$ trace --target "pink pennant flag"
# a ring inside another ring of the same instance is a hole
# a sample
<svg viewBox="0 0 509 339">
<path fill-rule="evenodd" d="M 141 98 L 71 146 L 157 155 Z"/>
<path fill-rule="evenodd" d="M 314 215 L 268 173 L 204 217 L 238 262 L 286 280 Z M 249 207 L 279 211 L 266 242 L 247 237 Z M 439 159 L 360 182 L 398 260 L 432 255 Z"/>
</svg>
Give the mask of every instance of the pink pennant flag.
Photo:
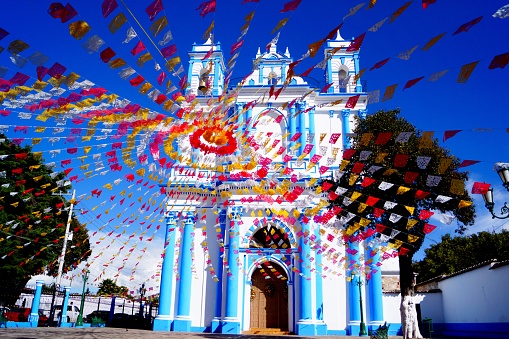
<svg viewBox="0 0 509 339">
<path fill-rule="evenodd" d="M 509 52 L 495 56 L 493 60 L 491 62 L 488 68 L 490 69 L 501 68 L 503 69 L 509 62 Z"/>
<path fill-rule="evenodd" d="M 104 18 L 105 18 L 118 7 L 118 3 L 117 5 L 116 0 L 104 0 L 102 4 L 102 13 Z"/>
<path fill-rule="evenodd" d="M 293 11 L 296 10 L 299 5 L 301 1 L 302 0 L 293 0 L 284 4 L 284 8 L 279 12 L 282 13 Z"/>
<path fill-rule="evenodd" d="M 349 98 L 345 106 L 345 108 L 349 108 L 351 109 L 355 108 L 357 102 L 360 96 L 360 94 L 353 96 Z"/>
<path fill-rule="evenodd" d="M 391 58 L 387 58 L 381 61 L 376 63 L 375 65 L 370 68 L 370 71 L 383 67 L 386 63 L 387 64 L 390 59 Z"/>
<path fill-rule="evenodd" d="M 140 40 L 135 47 L 131 50 L 131 54 L 134 56 L 135 56 L 145 50 L 145 47 L 142 41 Z"/>
<path fill-rule="evenodd" d="M 149 16 L 150 22 L 151 20 L 152 22 L 156 15 L 164 9 L 162 2 L 162 0 L 155 0 L 147 7 L 145 11 Z"/>
<path fill-rule="evenodd" d="M 347 52 L 351 52 L 359 50 L 364 38 L 366 34 L 366 31 L 359 36 L 354 39 L 347 48 L 346 50 Z"/>
<path fill-rule="evenodd" d="M 462 131 L 463 130 L 448 130 L 444 132 L 443 141 L 444 142 L 450 138 L 451 138 L 457 134 L 458 133 Z"/>
<path fill-rule="evenodd" d="M 329 141 L 330 144 L 335 144 L 339 138 L 341 134 L 342 133 L 333 133 L 330 138 Z"/>
<path fill-rule="evenodd" d="M 457 167 L 460 168 L 470 166 L 476 164 L 480 162 L 481 161 L 475 160 L 463 160 L 461 164 Z"/>
<path fill-rule="evenodd" d="M 477 18 L 460 26 L 453 34 L 454 35 L 458 34 L 462 32 L 468 32 L 470 28 L 477 24 L 482 20 L 483 16 L 481 16 Z"/>
<path fill-rule="evenodd" d="M 422 8 L 425 9 L 431 4 L 433 4 L 437 1 L 435 0 L 422 0 Z"/>
<path fill-rule="evenodd" d="M 216 0 L 211 0 L 201 3 L 199 6 L 196 10 L 200 11 L 200 15 L 203 18 L 208 14 L 215 12 L 216 8 Z"/>
<path fill-rule="evenodd" d="M 173 44 L 161 49 L 161 53 L 165 59 L 167 59 L 171 57 L 177 52 L 177 48 L 175 44 Z"/>
<path fill-rule="evenodd" d="M 423 79 L 424 77 L 425 76 L 420 76 L 422 77 L 417 78 L 407 81 L 407 82 L 404 87 L 403 90 L 404 90 L 413 86 Z"/>
</svg>

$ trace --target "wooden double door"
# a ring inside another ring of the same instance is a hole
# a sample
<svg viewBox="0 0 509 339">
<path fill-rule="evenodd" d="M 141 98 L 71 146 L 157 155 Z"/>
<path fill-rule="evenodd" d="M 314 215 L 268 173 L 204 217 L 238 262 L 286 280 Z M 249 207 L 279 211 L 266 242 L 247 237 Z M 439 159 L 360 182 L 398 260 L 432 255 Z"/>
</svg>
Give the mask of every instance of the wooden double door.
<svg viewBox="0 0 509 339">
<path fill-rule="evenodd" d="M 250 316 L 250 327 L 259 329 L 276 328 L 280 329 L 284 331 L 288 330 L 288 297 L 287 280 L 274 278 L 266 279 L 260 269 L 256 269 L 253 273 L 252 278 Z"/>
</svg>

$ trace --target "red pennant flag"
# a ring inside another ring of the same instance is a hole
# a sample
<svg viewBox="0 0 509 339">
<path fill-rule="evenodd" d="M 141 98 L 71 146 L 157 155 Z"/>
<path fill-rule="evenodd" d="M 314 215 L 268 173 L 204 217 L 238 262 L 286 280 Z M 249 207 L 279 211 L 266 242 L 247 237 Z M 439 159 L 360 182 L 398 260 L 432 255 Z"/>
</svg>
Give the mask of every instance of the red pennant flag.
<svg viewBox="0 0 509 339">
<path fill-rule="evenodd" d="M 328 90 L 334 83 L 330 83 L 326 85 L 321 89 L 320 93 L 321 92 L 322 93 L 326 93 Z"/>
<path fill-rule="evenodd" d="M 479 163 L 481 161 L 475 160 L 463 160 L 461 164 L 457 167 L 460 168 L 465 167 Z"/>
<path fill-rule="evenodd" d="M 129 81 L 131 85 L 131 86 L 136 87 L 142 83 L 145 79 L 140 75 L 138 75 L 138 76 L 134 78 Z"/>
<path fill-rule="evenodd" d="M 453 34 L 454 35 L 458 34 L 462 32 L 469 32 L 467 31 L 482 20 L 483 16 L 481 16 L 477 18 L 460 26 Z"/>
<path fill-rule="evenodd" d="M 404 90 L 413 86 L 423 79 L 424 77 L 425 76 L 421 76 L 421 77 L 410 80 L 406 83 L 403 89 Z"/>
<path fill-rule="evenodd" d="M 365 164 L 360 162 L 356 162 L 353 167 L 352 169 L 352 173 L 359 174 L 360 174 L 363 169 L 365 166 Z M 365 179 L 362 184 L 368 179 L 368 183 L 370 178 L 365 178 Z M 364 185 L 363 187 L 365 187 Z"/>
<path fill-rule="evenodd" d="M 415 198 L 421 200 L 427 197 L 430 193 L 430 192 L 423 191 L 421 190 L 417 190 L 415 194 Z"/>
<path fill-rule="evenodd" d="M 206 59 L 210 58 L 211 54 L 212 55 L 214 49 L 213 45 L 211 48 L 205 55 L 201 60 L 206 60 Z"/>
<path fill-rule="evenodd" d="M 349 98 L 345 106 L 345 108 L 349 108 L 351 109 L 355 108 L 357 102 L 360 96 L 360 94 L 353 96 Z"/>
<path fill-rule="evenodd" d="M 380 218 L 378 217 L 382 216 L 385 211 L 385 210 L 378 208 L 374 208 L 373 215 L 376 218 Z"/>
<path fill-rule="evenodd" d="M 382 224 L 377 224 L 376 226 L 376 230 L 378 233 L 382 233 L 386 228 L 386 226 Z"/>
<path fill-rule="evenodd" d="M 497 68 L 501 68 L 503 69 L 509 62 L 509 52 L 507 53 L 501 54 L 494 57 L 494 58 L 491 62 L 488 68 L 491 69 Z"/>
<path fill-rule="evenodd" d="M 384 145 L 389 141 L 392 136 L 392 132 L 382 132 L 380 133 L 379 133 L 376 140 L 376 144 L 379 145 Z"/>
<path fill-rule="evenodd" d="M 419 174 L 420 173 L 412 172 L 406 172 L 404 177 L 404 181 L 405 183 L 410 185 L 410 184 L 414 183 L 417 178 Z"/>
<path fill-rule="evenodd" d="M 107 63 L 117 54 L 110 48 L 112 47 L 107 47 L 107 48 L 100 52 L 100 59 L 101 59 L 103 63 Z"/>
<path fill-rule="evenodd" d="M 102 6 L 102 13 L 104 18 L 105 18 L 118 7 L 118 3 L 117 5 L 116 0 L 104 0 Z"/>
<path fill-rule="evenodd" d="M 69 4 L 68 3 L 65 7 L 60 3 L 55 2 L 51 4 L 48 10 L 48 13 L 54 18 L 60 18 L 62 23 L 65 23 L 74 17 L 78 14 L 74 8 Z"/>
<path fill-rule="evenodd" d="M 345 151 L 344 149 L 343 155 L 343 159 L 347 159 L 347 160 L 351 158 L 356 152 L 356 150 L 354 149 L 346 149 Z"/>
<path fill-rule="evenodd" d="M 154 21 L 153 20 L 157 14 L 163 10 L 163 5 L 161 0 L 155 0 L 145 9 L 147 10 L 145 10 L 149 17 L 150 21 Z"/>
<path fill-rule="evenodd" d="M 370 196 L 369 195 L 366 201 L 366 204 L 370 206 L 374 206 L 380 199 L 376 197 Z"/>
<path fill-rule="evenodd" d="M 457 134 L 458 133 L 462 131 L 463 130 L 448 130 L 444 132 L 443 141 L 444 142 L 450 138 L 451 138 Z"/>
<path fill-rule="evenodd" d="M 366 32 L 365 32 L 353 40 L 347 48 L 346 50 L 347 52 L 351 52 L 359 50 L 365 36 Z"/>
<path fill-rule="evenodd" d="M 261 0 L 243 0 L 241 3 L 241 4 L 250 3 L 257 3 Z"/>
<path fill-rule="evenodd" d="M 423 231 L 425 234 L 429 234 L 430 233 L 435 229 L 436 229 L 437 226 L 436 226 L 429 224 L 425 224 Z"/>
<path fill-rule="evenodd" d="M 437 1 L 435 0 L 422 0 L 422 8 L 425 9 L 431 4 L 433 4 Z"/>
<path fill-rule="evenodd" d="M 387 64 L 390 59 L 391 58 L 386 58 L 388 59 L 385 59 L 377 63 L 369 69 L 371 70 L 369 71 L 373 71 L 372 70 L 380 68 L 386 64 Z"/>
<path fill-rule="evenodd" d="M 210 1 L 206 1 L 199 5 L 199 7 L 195 10 L 199 10 L 200 11 L 200 15 L 203 18 L 208 14 L 215 11 L 216 7 L 216 0 L 208 0 Z"/>
<path fill-rule="evenodd" d="M 314 69 L 316 65 L 314 65 L 307 70 L 301 74 L 300 75 L 301 77 L 305 77 L 309 75 L 310 72 Z"/>
<path fill-rule="evenodd" d="M 395 157 L 394 163 L 394 167 L 401 168 L 405 167 L 407 163 L 409 156 L 407 155 L 401 154 L 397 154 Z"/>
<path fill-rule="evenodd" d="M 362 187 L 364 188 L 369 186 L 375 182 L 377 180 L 367 177 L 366 176 L 361 184 Z M 353 173 L 358 173 L 353 170 L 352 168 L 352 170 Z M 355 166 L 358 164 L 357 162 L 354 166 L 354 168 L 355 170 Z M 358 172 L 359 174 L 361 173 L 359 172 Z M 361 164 L 364 165 L 366 164 Z M 368 199 L 369 201 L 369 198 Z"/>
<path fill-rule="evenodd" d="M 293 11 L 296 10 L 299 5 L 301 1 L 302 0 L 293 0 L 284 4 L 284 8 L 279 12 L 282 13 Z"/>
<path fill-rule="evenodd" d="M 405 247 L 400 247 L 398 253 L 399 256 L 405 256 L 409 254 L 410 253 L 410 249 L 409 249 Z"/>
<path fill-rule="evenodd" d="M 422 220 L 426 220 L 430 218 L 434 213 L 434 212 L 427 210 L 422 210 L 419 215 L 419 219 Z"/>
<path fill-rule="evenodd" d="M 475 182 L 472 188 L 472 194 L 483 194 L 487 193 L 490 187 L 490 184 L 487 183 Z"/>
<path fill-rule="evenodd" d="M 46 67 L 42 66 L 38 66 L 36 69 L 37 75 L 38 80 L 41 81 L 43 81 L 42 80 L 46 74 L 47 74 L 48 70 Z"/>
</svg>

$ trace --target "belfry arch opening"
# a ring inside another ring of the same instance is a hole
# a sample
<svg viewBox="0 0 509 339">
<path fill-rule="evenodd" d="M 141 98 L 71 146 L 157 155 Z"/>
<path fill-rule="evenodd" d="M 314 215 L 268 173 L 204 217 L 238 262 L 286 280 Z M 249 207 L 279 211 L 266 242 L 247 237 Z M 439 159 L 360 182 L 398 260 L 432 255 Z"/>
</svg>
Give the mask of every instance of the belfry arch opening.
<svg viewBox="0 0 509 339">
<path fill-rule="evenodd" d="M 269 222 L 264 226 L 257 230 L 252 236 L 249 243 L 249 247 L 254 248 L 264 248 L 285 249 L 290 248 L 290 242 L 289 237 L 285 230 L 276 226 L 273 222 Z"/>
</svg>

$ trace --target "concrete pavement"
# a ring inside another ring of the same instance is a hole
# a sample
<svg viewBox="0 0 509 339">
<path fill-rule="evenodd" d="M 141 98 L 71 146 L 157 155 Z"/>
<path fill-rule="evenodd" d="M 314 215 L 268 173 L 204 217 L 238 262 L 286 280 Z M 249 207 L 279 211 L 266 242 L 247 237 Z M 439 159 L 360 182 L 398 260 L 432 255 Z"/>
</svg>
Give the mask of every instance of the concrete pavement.
<svg viewBox="0 0 509 339">
<path fill-rule="evenodd" d="M 202 333 L 159 332 L 143 330 L 104 327 L 100 328 L 60 328 L 40 327 L 38 328 L 0 328 L 0 338 L 21 339 L 57 339 L 61 338 L 70 339 L 114 339 L 118 338 L 125 339 L 162 339 L 175 338 L 218 339 L 222 338 L 241 339 L 292 339 L 296 338 L 349 339 L 365 339 L 370 337 L 344 336 L 327 336 L 305 337 L 292 335 L 282 336 L 254 335 L 233 335 Z M 389 337 L 394 339 L 403 337 Z"/>
</svg>

